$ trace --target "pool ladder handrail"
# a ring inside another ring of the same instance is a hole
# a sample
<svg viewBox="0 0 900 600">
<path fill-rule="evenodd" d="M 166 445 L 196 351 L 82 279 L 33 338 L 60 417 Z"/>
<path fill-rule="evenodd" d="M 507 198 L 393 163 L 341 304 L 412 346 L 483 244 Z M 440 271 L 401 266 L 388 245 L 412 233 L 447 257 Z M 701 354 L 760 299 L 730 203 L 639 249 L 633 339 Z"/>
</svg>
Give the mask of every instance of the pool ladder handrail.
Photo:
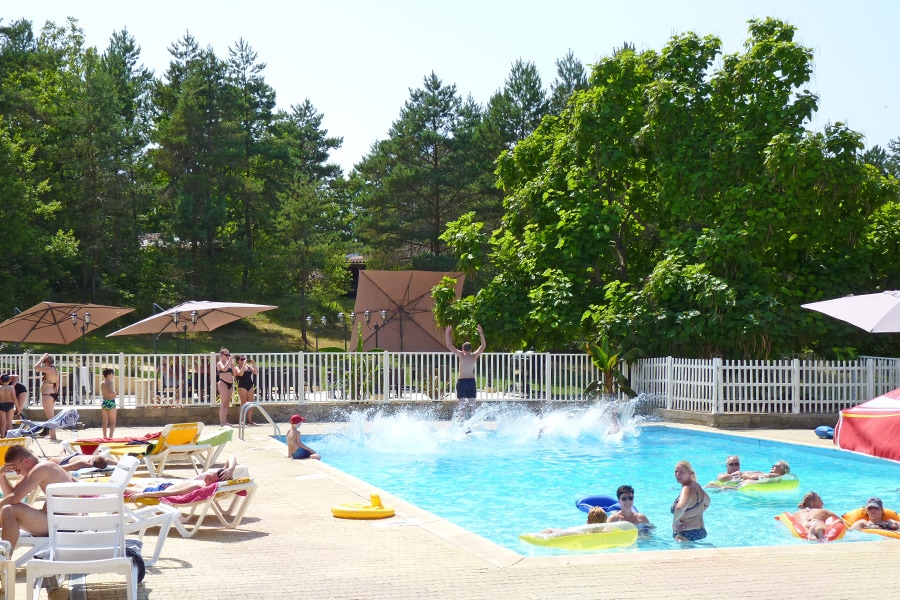
<svg viewBox="0 0 900 600">
<path fill-rule="evenodd" d="M 239 430 L 239 438 L 244 441 L 244 430 L 246 423 L 246 416 L 250 409 L 257 408 L 258 410 L 273 427 L 275 436 L 282 436 L 281 431 L 279 426 L 274 421 L 262 405 L 258 402 L 248 402 L 241 406 L 238 428 Z"/>
</svg>

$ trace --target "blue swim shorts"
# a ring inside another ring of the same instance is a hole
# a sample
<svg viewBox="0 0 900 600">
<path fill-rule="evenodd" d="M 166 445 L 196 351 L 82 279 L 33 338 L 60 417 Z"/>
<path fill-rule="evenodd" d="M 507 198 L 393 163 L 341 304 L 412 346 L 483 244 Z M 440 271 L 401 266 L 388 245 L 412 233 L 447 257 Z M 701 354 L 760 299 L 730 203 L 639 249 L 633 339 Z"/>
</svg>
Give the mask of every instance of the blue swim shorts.
<svg viewBox="0 0 900 600">
<path fill-rule="evenodd" d="M 291 455 L 291 459 L 306 459 L 310 458 L 311 454 L 309 451 L 304 448 L 297 448 Z"/>
<path fill-rule="evenodd" d="M 173 483 L 162 483 L 154 486 L 150 486 L 146 487 L 143 491 L 144 493 L 161 491 L 165 490 L 174 485 Z"/>
<path fill-rule="evenodd" d="M 475 399 L 477 395 L 476 388 L 476 382 L 474 378 L 464 378 L 457 381 L 456 389 L 457 395 L 457 399 L 461 400 L 464 399 Z"/>
</svg>

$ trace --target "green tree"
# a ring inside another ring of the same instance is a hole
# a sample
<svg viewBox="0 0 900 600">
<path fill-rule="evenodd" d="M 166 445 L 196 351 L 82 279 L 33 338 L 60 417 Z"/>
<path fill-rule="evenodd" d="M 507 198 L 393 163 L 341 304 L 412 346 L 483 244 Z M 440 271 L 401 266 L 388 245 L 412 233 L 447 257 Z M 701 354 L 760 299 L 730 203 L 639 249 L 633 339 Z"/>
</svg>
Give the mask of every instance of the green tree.
<svg viewBox="0 0 900 600">
<path fill-rule="evenodd" d="M 158 146 L 151 153 L 162 179 L 162 201 L 155 224 L 165 236 L 165 242 L 178 258 L 178 264 L 188 288 L 183 291 L 190 294 L 223 295 L 233 287 L 234 278 L 221 275 L 235 265 L 225 262 L 220 253 L 222 241 L 233 237 L 237 224 L 228 218 L 229 200 L 239 192 L 241 180 L 238 176 L 245 155 L 244 136 L 240 126 L 240 107 L 234 87 L 227 85 L 227 65 L 217 58 L 211 48 L 201 49 L 193 37 L 187 35 L 170 48 L 173 59 L 166 73 L 166 80 L 155 87 L 154 98 L 157 114 L 153 139 Z"/>
<path fill-rule="evenodd" d="M 570 49 L 563 58 L 556 61 L 557 77 L 551 85 L 551 89 L 548 109 L 551 114 L 557 115 L 561 114 L 567 102 L 574 92 L 586 89 L 588 85 L 587 73 L 581 63 Z"/>
<path fill-rule="evenodd" d="M 370 265 L 395 266 L 410 266 L 416 257 L 446 255 L 444 243 L 440 236 L 446 224 L 477 205 L 483 189 L 479 179 L 484 172 L 473 169 L 467 143 L 473 128 L 471 121 L 462 119 L 463 104 L 454 85 L 447 86 L 434 73 L 426 77 L 422 88 L 413 90 L 398 119 L 391 127 L 388 139 L 377 142 L 372 150 L 357 167 L 353 177 L 354 200 L 358 234 L 368 240 L 371 254 Z"/>
<path fill-rule="evenodd" d="M 895 195 L 896 183 L 863 160 L 859 135 L 838 123 L 817 134 L 804 129 L 816 107 L 816 97 L 804 89 L 811 72 L 811 52 L 794 41 L 795 28 L 774 19 L 752 21 L 744 52 L 723 57 L 718 68 L 719 39 L 688 34 L 675 36 L 660 53 L 623 48 L 593 66 L 589 89 L 578 92 L 557 119 L 548 119 L 499 161 L 500 183 L 507 192 L 502 228 L 494 232 L 489 258 L 497 275 L 474 299 L 479 320 L 492 328 L 492 338 L 509 347 L 562 348 L 573 341 L 601 334 L 652 353 L 762 357 L 816 344 L 816 332 L 810 316 L 799 308 L 800 302 L 860 284 L 870 276 L 868 251 L 862 243 L 871 214 Z"/>
</svg>

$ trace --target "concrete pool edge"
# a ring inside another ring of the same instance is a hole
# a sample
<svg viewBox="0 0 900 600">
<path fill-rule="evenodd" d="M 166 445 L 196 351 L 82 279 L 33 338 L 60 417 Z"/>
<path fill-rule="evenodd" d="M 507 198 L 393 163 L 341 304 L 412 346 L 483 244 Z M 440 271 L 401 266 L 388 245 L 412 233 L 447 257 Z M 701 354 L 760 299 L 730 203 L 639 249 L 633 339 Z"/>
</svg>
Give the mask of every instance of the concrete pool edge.
<svg viewBox="0 0 900 600">
<path fill-rule="evenodd" d="M 775 547 L 778 551 L 797 556 L 813 556 L 823 551 L 845 551 L 851 554 L 870 552 L 874 544 L 896 549 L 896 543 L 886 538 L 849 543 L 713 548 L 691 548 L 651 551 L 613 551 L 530 557 L 516 553 L 375 486 L 320 461 L 303 461 L 313 470 L 353 494 L 340 502 L 353 502 L 368 501 L 370 493 L 378 493 L 385 504 L 394 507 L 398 515 L 383 522 L 388 527 L 397 518 L 396 526 L 408 525 L 418 527 L 451 545 L 496 568 L 508 568 L 516 565 L 534 567 L 555 567 L 563 565 L 601 565 L 635 563 L 677 562 L 716 557 L 737 559 L 769 556 Z M 721 430 L 707 426 L 664 422 L 648 422 L 641 426 L 691 430 L 721 435 L 731 435 L 770 442 L 831 449 L 837 452 L 853 455 L 858 454 L 839 449 L 829 440 L 816 439 L 807 441 L 800 438 L 808 433 L 802 430 Z M 305 434 L 328 434 L 342 429 L 347 423 L 333 422 L 304 425 Z M 284 443 L 269 437 L 272 447 L 284 453 Z M 438 427 L 448 426 L 448 422 L 435 422 Z M 810 430 L 808 436 L 815 436 Z"/>
</svg>

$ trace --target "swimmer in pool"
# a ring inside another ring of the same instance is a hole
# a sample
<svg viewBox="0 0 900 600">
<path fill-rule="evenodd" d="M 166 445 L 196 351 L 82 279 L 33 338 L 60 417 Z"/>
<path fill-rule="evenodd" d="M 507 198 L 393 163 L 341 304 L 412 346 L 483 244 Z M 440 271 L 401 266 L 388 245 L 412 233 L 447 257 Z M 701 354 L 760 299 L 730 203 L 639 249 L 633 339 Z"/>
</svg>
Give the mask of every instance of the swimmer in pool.
<svg viewBox="0 0 900 600">
<path fill-rule="evenodd" d="M 829 519 L 841 519 L 837 514 L 824 508 L 824 504 L 820 496 L 815 492 L 808 492 L 798 505 L 799 510 L 792 515 L 800 525 L 807 530 L 807 539 L 812 540 L 820 541 L 824 540 L 825 535 Z"/>
<path fill-rule="evenodd" d="M 608 522 L 618 522 L 620 521 L 629 522 L 637 526 L 640 534 L 644 535 L 649 534 L 651 529 L 655 528 L 646 515 L 634 510 L 634 499 L 635 493 L 633 487 L 629 485 L 622 485 L 617 490 L 616 495 L 621 508 L 609 515 Z"/>
<path fill-rule="evenodd" d="M 867 517 L 856 521 L 850 528 L 855 530 L 866 529 L 878 529 L 892 531 L 898 531 L 900 528 L 900 522 L 892 519 L 885 519 L 883 504 L 881 498 L 873 497 L 868 500 L 865 507 Z"/>
</svg>

